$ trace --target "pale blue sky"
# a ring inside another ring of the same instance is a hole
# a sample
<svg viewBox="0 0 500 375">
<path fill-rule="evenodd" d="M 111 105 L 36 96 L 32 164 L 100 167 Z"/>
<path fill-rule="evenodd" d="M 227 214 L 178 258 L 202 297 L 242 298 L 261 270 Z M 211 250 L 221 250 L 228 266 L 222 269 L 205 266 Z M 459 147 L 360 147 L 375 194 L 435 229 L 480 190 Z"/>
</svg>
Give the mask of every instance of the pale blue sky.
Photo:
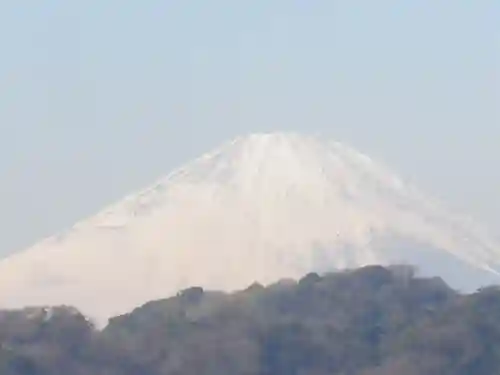
<svg viewBox="0 0 500 375">
<path fill-rule="evenodd" d="M 97 211 L 100 207 L 144 186 L 179 165 L 235 135 L 259 131 L 292 130 L 323 133 L 344 141 L 390 166 L 451 205 L 478 218 L 500 234 L 500 2 L 493 0 L 452 0 L 386 1 L 360 0 L 144 1 L 91 0 L 81 1 L 46 0 L 22 2 L 0 1 L 0 227 L 0 255 L 20 249 Z"/>
</svg>

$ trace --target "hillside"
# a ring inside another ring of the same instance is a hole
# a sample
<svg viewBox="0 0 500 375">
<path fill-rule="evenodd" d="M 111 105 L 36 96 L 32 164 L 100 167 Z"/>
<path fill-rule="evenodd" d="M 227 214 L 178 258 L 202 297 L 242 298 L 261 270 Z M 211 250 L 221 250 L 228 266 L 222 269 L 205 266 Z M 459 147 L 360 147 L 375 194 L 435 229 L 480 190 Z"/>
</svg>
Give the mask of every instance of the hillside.
<svg viewBox="0 0 500 375">
<path fill-rule="evenodd" d="M 29 305 L 52 305 L 69 304 L 104 324 L 110 316 L 121 314 L 148 301 L 164 298 L 191 285 L 230 292 L 257 281 L 265 285 L 283 278 L 298 278 L 309 272 L 321 272 L 379 264 L 415 264 L 427 276 L 439 275 L 455 288 L 468 292 L 500 280 L 500 244 L 478 225 L 452 212 L 364 154 L 333 140 L 297 134 L 275 133 L 239 137 L 185 165 L 141 191 L 133 194 L 70 228 L 6 259 L 0 260 L 0 308 L 19 308 Z"/>
<path fill-rule="evenodd" d="M 285 280 L 266 287 L 256 284 L 236 293 L 210 292 L 197 287 L 184 290 L 174 297 L 145 304 L 129 313 L 112 319 L 107 327 L 101 331 L 95 330 L 87 319 L 72 307 L 36 308 L 0 312 L 0 374 L 5 375 L 93 375 L 97 374 L 116 375 L 369 375 L 488 375 L 500 373 L 500 289 L 491 286 L 472 294 L 461 294 L 448 287 L 441 279 L 416 277 L 412 266 L 370 267 L 320 275 L 311 273 L 297 281 Z"/>
</svg>

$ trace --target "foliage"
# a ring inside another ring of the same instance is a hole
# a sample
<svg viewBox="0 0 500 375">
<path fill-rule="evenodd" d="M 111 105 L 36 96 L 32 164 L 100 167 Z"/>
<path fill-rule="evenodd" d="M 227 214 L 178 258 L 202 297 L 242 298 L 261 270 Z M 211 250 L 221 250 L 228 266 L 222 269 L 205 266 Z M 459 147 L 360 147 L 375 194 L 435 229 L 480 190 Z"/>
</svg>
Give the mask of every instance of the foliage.
<svg viewBox="0 0 500 375">
<path fill-rule="evenodd" d="M 63 374 L 86 375 L 196 375 L 403 375 L 489 375 L 500 372 L 500 290 L 495 287 L 485 288 L 470 295 L 463 295 L 451 289 L 439 278 L 418 278 L 410 266 L 387 267 L 370 266 L 359 269 L 322 275 L 309 274 L 297 282 L 282 282 L 266 287 L 256 284 L 243 291 L 231 294 L 204 291 L 200 288 L 188 289 L 169 299 L 151 302 L 125 315 L 111 319 L 107 327 L 100 331 L 74 309 L 67 307 L 46 309 L 38 308 L 0 312 L 0 374 L 5 375 L 50 375 Z"/>
</svg>

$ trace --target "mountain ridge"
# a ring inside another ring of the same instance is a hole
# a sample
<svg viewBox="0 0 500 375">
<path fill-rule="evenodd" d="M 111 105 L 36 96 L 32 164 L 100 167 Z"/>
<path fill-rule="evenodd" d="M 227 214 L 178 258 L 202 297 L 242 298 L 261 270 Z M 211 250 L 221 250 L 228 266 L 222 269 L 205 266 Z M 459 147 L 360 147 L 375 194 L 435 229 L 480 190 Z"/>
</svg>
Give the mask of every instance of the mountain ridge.
<svg viewBox="0 0 500 375">
<path fill-rule="evenodd" d="M 297 279 L 278 282 L 266 287 L 254 284 L 238 292 L 207 291 L 199 287 L 191 287 L 167 298 L 148 302 L 122 315 L 111 318 L 106 327 L 99 329 L 79 311 L 69 306 L 0 311 L 0 371 L 1 375 L 56 374 L 160 375 L 167 374 L 190 375 L 195 374 L 218 375 L 222 374 L 249 375 L 332 374 L 373 375 L 403 374 L 408 375 L 489 375 L 500 373 L 500 352 L 496 349 L 500 336 L 500 288 L 487 287 L 470 294 L 457 293 L 439 277 L 427 278 L 418 277 L 410 264 L 389 267 L 373 266 L 324 274 L 310 273 Z"/>
<path fill-rule="evenodd" d="M 385 167 L 353 149 L 338 142 L 294 133 L 272 133 L 238 137 L 175 170 L 149 187 L 105 208 L 96 215 L 77 223 L 68 231 L 41 241 L 25 251 L 0 261 L 0 306 L 31 303 L 72 304 L 91 315 L 110 316 L 146 300 L 157 299 L 190 285 L 234 290 L 256 281 L 267 283 L 320 269 L 346 268 L 374 264 L 403 263 L 411 256 L 417 260 L 416 265 L 424 269 L 433 267 L 439 257 L 442 269 L 458 279 L 481 269 L 496 280 L 500 269 L 500 248 L 492 239 L 463 219 L 450 213 L 437 202 L 425 196 Z M 446 257 L 458 262 L 455 271 L 446 270 Z"/>
</svg>

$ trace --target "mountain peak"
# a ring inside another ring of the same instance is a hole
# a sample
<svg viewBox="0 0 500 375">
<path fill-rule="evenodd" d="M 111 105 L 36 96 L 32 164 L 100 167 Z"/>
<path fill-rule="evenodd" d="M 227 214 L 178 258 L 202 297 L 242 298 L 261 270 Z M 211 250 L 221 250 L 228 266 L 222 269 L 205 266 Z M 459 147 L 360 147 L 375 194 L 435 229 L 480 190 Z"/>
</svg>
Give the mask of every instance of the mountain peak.
<svg viewBox="0 0 500 375">
<path fill-rule="evenodd" d="M 336 141 L 293 133 L 268 133 L 239 137 L 189 163 L 148 187 L 103 210 L 95 216 L 76 224 L 70 231 L 43 241 L 24 251 L 0 262 L 0 307 L 21 307 L 25 305 L 71 304 L 92 316 L 104 318 L 124 312 L 148 300 L 165 297 L 191 286 L 228 290 L 243 288 L 255 282 L 268 283 L 284 278 L 296 278 L 308 272 L 378 264 L 412 263 L 428 274 L 442 276 L 454 286 L 476 287 L 499 277 L 500 247 L 483 231 L 451 213 L 369 157 Z"/>
</svg>

